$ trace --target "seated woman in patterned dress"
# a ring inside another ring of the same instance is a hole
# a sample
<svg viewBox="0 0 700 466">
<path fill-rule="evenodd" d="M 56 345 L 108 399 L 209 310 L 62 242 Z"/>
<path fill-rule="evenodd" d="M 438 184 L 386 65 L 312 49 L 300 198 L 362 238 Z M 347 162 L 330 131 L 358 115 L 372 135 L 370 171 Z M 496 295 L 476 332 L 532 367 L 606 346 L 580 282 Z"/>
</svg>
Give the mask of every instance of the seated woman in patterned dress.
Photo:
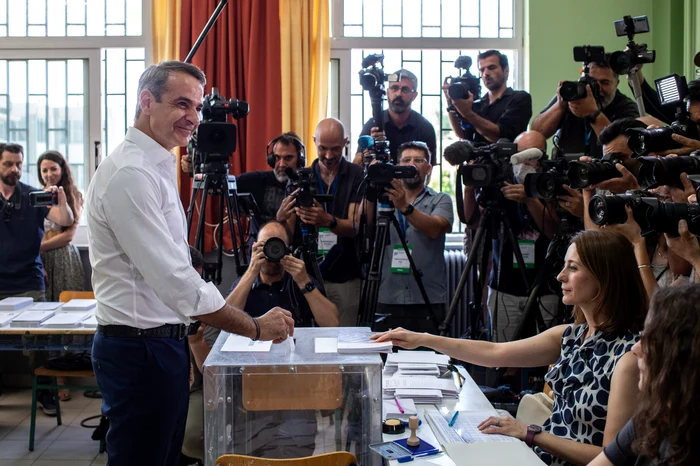
<svg viewBox="0 0 700 466">
<path fill-rule="evenodd" d="M 648 306 L 648 298 L 638 270 L 632 245 L 621 233 L 602 230 L 582 231 L 573 238 L 566 255 L 564 268 L 557 277 L 562 286 L 564 304 L 574 306 L 575 324 L 557 326 L 528 339 L 503 343 L 448 338 L 396 329 L 373 337 L 379 341 L 392 341 L 395 345 L 409 349 L 422 346 L 431 348 L 460 360 L 486 367 L 538 367 L 554 364 L 545 377 L 555 395 L 553 414 L 542 426 L 526 426 L 510 418 L 489 417 L 478 427 L 484 432 L 511 436 L 527 442 L 546 464 L 564 465 L 569 464 L 585 465 L 598 455 L 604 446 L 611 442 L 633 414 L 638 393 L 638 371 L 635 357 L 630 351 L 637 340 Z"/>
<path fill-rule="evenodd" d="M 700 365 L 700 284 L 660 290 L 653 296 L 641 339 L 631 350 L 637 358 L 640 374 L 639 386 L 641 393 L 638 403 L 639 409 L 617 436 L 589 466 L 653 466 L 658 465 L 681 466 L 697 465 L 700 457 L 700 405 L 697 401 L 697 396 L 700 391 L 700 378 L 696 370 Z"/>
</svg>

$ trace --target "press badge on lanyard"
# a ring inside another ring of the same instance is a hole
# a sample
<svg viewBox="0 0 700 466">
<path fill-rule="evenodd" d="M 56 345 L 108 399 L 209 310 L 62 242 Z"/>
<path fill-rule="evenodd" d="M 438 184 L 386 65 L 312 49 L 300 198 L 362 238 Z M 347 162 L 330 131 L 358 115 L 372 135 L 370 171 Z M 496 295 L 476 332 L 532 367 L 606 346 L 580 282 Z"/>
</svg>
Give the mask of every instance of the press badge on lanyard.
<svg viewBox="0 0 700 466">
<path fill-rule="evenodd" d="M 318 233 L 318 254 L 324 255 L 328 253 L 332 247 L 337 244 L 338 238 L 335 233 L 331 232 L 329 228 L 319 228 Z"/>
<path fill-rule="evenodd" d="M 535 264 L 535 243 L 539 236 L 539 233 L 535 232 L 525 232 L 520 234 L 517 240 L 519 248 L 521 252 L 526 269 L 534 268 Z M 513 256 L 513 268 L 519 268 L 515 254 Z"/>
<path fill-rule="evenodd" d="M 391 272 L 398 274 L 408 274 L 410 271 L 410 263 L 406 252 L 401 244 L 397 244 L 399 245 L 394 245 L 393 250 L 391 266 Z M 412 253 L 412 246 L 409 245 L 408 248 L 411 255 Z"/>
</svg>

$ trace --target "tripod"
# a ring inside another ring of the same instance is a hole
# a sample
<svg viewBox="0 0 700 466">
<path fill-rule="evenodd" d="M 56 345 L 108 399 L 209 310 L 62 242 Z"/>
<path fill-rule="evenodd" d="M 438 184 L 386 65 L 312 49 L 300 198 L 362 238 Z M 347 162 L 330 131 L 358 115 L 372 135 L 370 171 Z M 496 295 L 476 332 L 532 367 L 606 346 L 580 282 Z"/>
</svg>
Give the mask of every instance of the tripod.
<svg viewBox="0 0 700 466">
<path fill-rule="evenodd" d="M 228 175 L 228 165 L 224 163 L 212 163 L 204 165 L 203 173 L 195 174 L 193 182 L 191 200 L 188 210 L 187 227 L 188 234 L 191 232 L 194 210 L 198 193 L 202 192 L 199 207 L 199 215 L 195 237 L 194 247 L 200 251 L 204 250 L 204 239 L 205 215 L 208 196 L 219 196 L 218 242 L 219 246 L 217 260 L 214 266 L 205 263 L 204 272 L 204 279 L 213 282 L 218 285 L 222 282 L 223 249 L 224 207 L 228 213 L 228 223 L 232 246 L 238 274 L 242 274 L 244 268 L 248 265 L 245 242 L 243 238 L 243 231 L 239 209 L 237 190 L 235 177 Z M 241 236 L 240 241 L 241 252 L 238 251 L 238 240 L 235 235 L 231 215 L 235 212 L 239 232 Z"/>
<path fill-rule="evenodd" d="M 306 265 L 310 270 L 313 277 L 319 284 L 323 293 L 325 293 L 325 286 L 322 278 L 317 259 L 317 239 L 318 233 L 315 227 L 299 221 L 300 227 L 302 234 L 302 240 L 301 245 L 295 250 L 295 255 L 304 261 Z"/>
<path fill-rule="evenodd" d="M 428 296 L 421 279 L 421 273 L 417 268 L 411 254 L 404 235 L 394 214 L 396 210 L 389 200 L 380 195 L 377 205 L 377 223 L 375 240 L 367 277 L 362 286 L 358 319 L 358 326 L 373 326 L 375 319 L 383 261 L 385 256 L 386 246 L 389 242 L 389 227 L 393 224 L 409 263 L 411 271 L 436 329 L 439 328 L 439 322 L 431 306 Z"/>
<path fill-rule="evenodd" d="M 510 222 L 498 199 L 493 200 L 489 199 L 482 214 L 464 270 L 461 276 L 445 319 L 439 326 L 439 333 L 442 337 L 447 334 L 452 324 L 452 320 L 457 309 L 463 289 L 467 282 L 470 272 L 475 265 L 478 252 L 484 243 L 487 231 L 490 225 L 492 233 L 497 234 L 502 226 L 505 238 L 509 243 L 513 251 L 526 288 L 529 288 L 529 283 L 527 277 L 525 263 L 517 241 L 511 227 Z M 476 305 L 481 306 L 480 300 Z M 495 328 L 498 321 L 494 321 Z M 472 273 L 477 274 L 476 269 Z"/>
</svg>

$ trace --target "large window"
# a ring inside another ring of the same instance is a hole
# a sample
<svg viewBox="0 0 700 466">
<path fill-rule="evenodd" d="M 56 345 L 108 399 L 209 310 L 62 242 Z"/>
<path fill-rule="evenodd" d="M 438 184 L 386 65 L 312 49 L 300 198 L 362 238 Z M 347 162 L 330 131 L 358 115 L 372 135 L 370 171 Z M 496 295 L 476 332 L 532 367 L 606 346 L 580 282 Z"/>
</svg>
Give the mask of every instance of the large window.
<svg viewBox="0 0 700 466">
<path fill-rule="evenodd" d="M 25 147 L 26 156 L 22 181 L 38 186 L 36 162 L 41 153 L 50 149 L 60 151 L 69 160 L 78 188 L 84 193 L 100 159 L 107 156 L 122 140 L 127 127 L 132 124 L 135 109 L 138 78 L 151 59 L 150 0 L 0 0 L 0 128 L 0 141 L 18 142 Z M 84 232 L 80 228 L 75 242 L 84 243 Z"/>
<path fill-rule="evenodd" d="M 474 61 L 471 72 L 478 75 L 476 68 L 476 55 L 484 50 L 498 49 L 508 56 L 510 73 L 507 85 L 517 89 L 522 87 L 521 71 L 522 55 L 522 9 L 521 0 L 371 0 L 355 1 L 332 0 L 332 44 L 330 114 L 341 119 L 350 131 L 352 155 L 356 151 L 358 137 L 364 124 L 372 115 L 369 97 L 359 85 L 358 75 L 363 57 L 371 53 L 383 53 L 385 70 L 390 73 L 404 67 L 418 76 L 418 96 L 411 107 L 433 123 L 437 134 L 438 166 L 434 167 L 430 184 L 435 190 L 448 193 L 454 198 L 454 168 L 442 163 L 441 150 L 456 139 L 447 119 L 445 101 L 442 95 L 441 86 L 447 76 L 457 76 L 459 71 L 452 65 L 459 55 L 470 55 Z M 462 227 L 455 212 L 454 232 L 461 231 Z"/>
</svg>

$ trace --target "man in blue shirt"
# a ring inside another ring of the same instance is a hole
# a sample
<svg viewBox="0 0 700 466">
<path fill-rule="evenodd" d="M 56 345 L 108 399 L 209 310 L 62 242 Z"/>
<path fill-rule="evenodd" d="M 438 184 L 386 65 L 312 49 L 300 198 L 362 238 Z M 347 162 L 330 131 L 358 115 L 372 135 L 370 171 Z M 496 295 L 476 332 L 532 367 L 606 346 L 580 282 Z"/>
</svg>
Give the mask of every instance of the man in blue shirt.
<svg viewBox="0 0 700 466">
<path fill-rule="evenodd" d="M 22 175 L 23 149 L 20 144 L 0 144 L 0 209 L 2 217 L 0 221 L 0 284 L 0 299 L 15 296 L 31 297 L 36 301 L 45 301 L 45 286 L 42 263 L 40 256 L 40 246 L 44 232 L 44 220 L 47 218 L 61 226 L 70 226 L 73 222 L 73 214 L 67 203 L 63 188 L 49 187 L 47 191 L 58 192 L 58 204 L 54 207 L 31 207 L 29 193 L 39 190 L 19 181 Z"/>
</svg>

